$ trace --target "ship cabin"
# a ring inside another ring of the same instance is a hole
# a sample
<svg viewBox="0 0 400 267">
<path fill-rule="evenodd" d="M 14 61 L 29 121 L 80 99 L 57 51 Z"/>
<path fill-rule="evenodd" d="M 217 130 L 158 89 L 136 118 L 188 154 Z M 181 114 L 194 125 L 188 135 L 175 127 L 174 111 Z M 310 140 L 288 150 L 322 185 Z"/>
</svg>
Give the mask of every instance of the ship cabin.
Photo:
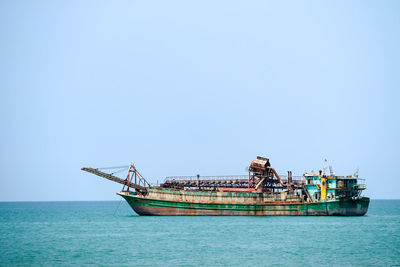
<svg viewBox="0 0 400 267">
<path fill-rule="evenodd" d="M 328 200 L 337 198 L 350 197 L 356 197 L 360 196 L 362 191 L 366 188 L 364 184 L 360 184 L 359 181 L 365 179 L 361 179 L 356 175 L 341 176 L 335 175 L 323 175 L 320 171 L 320 174 L 313 173 L 309 174 L 308 173 L 304 174 L 305 182 L 305 186 L 310 196 L 313 201 Z"/>
</svg>

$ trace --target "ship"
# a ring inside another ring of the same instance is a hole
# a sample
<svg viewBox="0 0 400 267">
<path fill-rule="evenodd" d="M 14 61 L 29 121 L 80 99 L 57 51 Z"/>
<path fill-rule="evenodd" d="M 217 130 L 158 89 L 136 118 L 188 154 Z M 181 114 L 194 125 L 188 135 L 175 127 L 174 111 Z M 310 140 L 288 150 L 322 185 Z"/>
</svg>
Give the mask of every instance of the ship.
<svg viewBox="0 0 400 267">
<path fill-rule="evenodd" d="M 117 194 L 123 198 L 138 215 L 191 216 L 203 215 L 208 216 L 344 216 L 364 216 L 368 210 L 370 199 L 361 194 L 366 189 L 365 180 L 358 177 L 358 171 L 352 175 L 342 176 L 334 174 L 331 167 L 328 174 L 325 167 L 317 172 L 306 172 L 301 176 L 292 176 L 292 172 L 288 170 L 287 175 L 279 175 L 276 170 L 272 167 L 268 158 L 259 156 L 248 167 L 248 174 L 244 175 L 216 176 L 183 176 L 167 177 L 160 185 L 151 185 L 140 173 L 133 164 L 125 166 L 106 168 L 94 168 L 84 167 L 82 170 L 121 184 L 123 188 Z M 125 179 L 118 177 L 117 172 L 128 171 Z"/>
</svg>

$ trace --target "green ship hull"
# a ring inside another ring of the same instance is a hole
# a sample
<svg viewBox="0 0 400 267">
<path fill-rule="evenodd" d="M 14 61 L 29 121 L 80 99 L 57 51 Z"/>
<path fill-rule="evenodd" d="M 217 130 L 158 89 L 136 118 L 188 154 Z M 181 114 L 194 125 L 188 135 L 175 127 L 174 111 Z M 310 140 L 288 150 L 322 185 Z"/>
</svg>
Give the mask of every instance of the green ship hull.
<svg viewBox="0 0 400 267">
<path fill-rule="evenodd" d="M 218 216 L 310 216 L 361 216 L 365 215 L 368 209 L 370 199 L 366 197 L 344 197 L 310 202 L 302 201 L 300 197 L 296 195 L 280 194 L 272 194 L 249 192 L 208 192 L 179 190 L 157 189 L 151 189 L 147 195 L 141 195 L 134 192 L 125 191 L 117 193 L 123 197 L 137 214 L 142 215 L 159 215 L 170 216 L 174 215 L 187 216 L 199 215 Z"/>
</svg>

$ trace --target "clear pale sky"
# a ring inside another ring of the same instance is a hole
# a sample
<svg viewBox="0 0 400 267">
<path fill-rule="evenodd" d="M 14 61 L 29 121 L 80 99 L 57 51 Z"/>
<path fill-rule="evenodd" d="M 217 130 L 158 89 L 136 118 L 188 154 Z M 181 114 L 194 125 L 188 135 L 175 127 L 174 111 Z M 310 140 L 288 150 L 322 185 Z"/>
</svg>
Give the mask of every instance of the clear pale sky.
<svg viewBox="0 0 400 267">
<path fill-rule="evenodd" d="M 207 175 L 244 174 L 245 167 L 258 155 L 270 157 L 272 165 L 282 174 L 291 169 L 294 175 L 301 175 L 306 170 L 322 168 L 325 157 L 337 174 L 352 174 L 359 165 L 361 177 L 368 179 L 366 195 L 372 198 L 400 198 L 399 152 L 400 148 L 400 1 L 107 1 L 0 1 L 0 201 L 95 200 L 120 199 L 115 194 L 122 186 L 80 170 L 82 166 L 101 167 L 134 163 L 146 178 L 153 182 L 172 175 Z"/>
</svg>

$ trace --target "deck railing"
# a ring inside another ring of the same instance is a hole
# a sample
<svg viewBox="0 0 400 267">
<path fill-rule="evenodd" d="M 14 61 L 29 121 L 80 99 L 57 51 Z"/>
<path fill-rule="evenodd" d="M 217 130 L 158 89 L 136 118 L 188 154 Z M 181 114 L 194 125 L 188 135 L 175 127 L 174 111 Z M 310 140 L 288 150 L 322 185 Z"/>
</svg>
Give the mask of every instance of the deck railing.
<svg viewBox="0 0 400 267">
<path fill-rule="evenodd" d="M 249 177 L 249 175 L 225 175 L 223 176 L 172 176 L 166 177 L 164 181 L 166 182 L 173 181 L 195 181 L 199 180 L 199 181 L 220 180 L 247 180 Z M 294 180 L 304 180 L 304 176 L 292 176 L 293 181 Z M 287 180 L 287 175 L 279 175 L 282 180 Z"/>
<path fill-rule="evenodd" d="M 180 181 L 187 180 L 194 181 L 201 180 L 199 181 L 210 180 L 247 180 L 249 176 L 247 175 L 226 175 L 224 176 L 173 176 L 167 177 L 165 178 L 165 182 L 170 181 Z"/>
</svg>

